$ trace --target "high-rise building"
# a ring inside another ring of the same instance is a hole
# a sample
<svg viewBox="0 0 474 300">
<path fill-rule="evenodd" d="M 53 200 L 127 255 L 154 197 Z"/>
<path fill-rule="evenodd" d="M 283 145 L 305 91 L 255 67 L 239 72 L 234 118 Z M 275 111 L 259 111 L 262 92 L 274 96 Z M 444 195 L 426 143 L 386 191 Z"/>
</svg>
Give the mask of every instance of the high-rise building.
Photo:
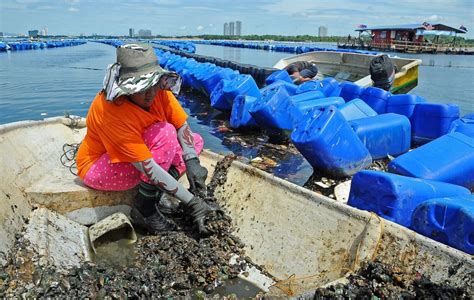
<svg viewBox="0 0 474 300">
<path fill-rule="evenodd" d="M 229 22 L 229 35 L 233 36 L 235 33 L 234 29 L 235 27 L 235 23 L 233 22 Z"/>
<path fill-rule="evenodd" d="M 242 22 L 240 21 L 236 21 L 236 28 L 235 35 L 240 36 L 241 36 L 242 32 L 241 34 Z"/>
<path fill-rule="evenodd" d="M 223 34 L 227 36 L 228 34 L 229 36 L 229 25 L 228 23 L 224 23 L 224 30 Z"/>
<path fill-rule="evenodd" d="M 318 35 L 320 37 L 326 37 L 328 33 L 328 28 L 324 26 L 319 26 Z"/>
<path fill-rule="evenodd" d="M 143 37 L 151 37 L 152 35 L 151 30 L 145 29 L 140 29 L 138 32 L 138 36 Z"/>
<path fill-rule="evenodd" d="M 133 28 L 129 28 L 129 37 L 134 37 L 134 29 Z"/>
<path fill-rule="evenodd" d="M 44 27 L 39 31 L 39 35 L 43 36 L 47 36 L 48 34 L 48 30 L 46 26 Z"/>
</svg>

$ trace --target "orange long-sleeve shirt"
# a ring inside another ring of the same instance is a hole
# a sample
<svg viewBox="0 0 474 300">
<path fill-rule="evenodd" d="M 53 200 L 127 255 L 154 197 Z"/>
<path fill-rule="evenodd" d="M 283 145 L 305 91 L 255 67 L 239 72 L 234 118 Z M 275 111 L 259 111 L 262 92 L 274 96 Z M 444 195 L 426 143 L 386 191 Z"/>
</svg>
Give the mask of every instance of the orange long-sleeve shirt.
<svg viewBox="0 0 474 300">
<path fill-rule="evenodd" d="M 79 178 L 84 179 L 89 169 L 99 157 L 105 153 L 109 154 L 112 163 L 123 162 L 136 162 L 145 160 L 152 157 L 151 153 L 145 144 L 142 137 L 145 129 L 156 122 L 165 121 L 173 125 L 178 129 L 186 122 L 187 115 L 175 97 L 170 91 L 161 90 L 156 93 L 155 99 L 149 111 L 144 110 L 138 106 L 125 99 L 114 103 L 106 101 L 104 92 L 98 93 L 92 103 L 87 116 L 87 133 L 79 149 L 76 160 Z"/>
</svg>

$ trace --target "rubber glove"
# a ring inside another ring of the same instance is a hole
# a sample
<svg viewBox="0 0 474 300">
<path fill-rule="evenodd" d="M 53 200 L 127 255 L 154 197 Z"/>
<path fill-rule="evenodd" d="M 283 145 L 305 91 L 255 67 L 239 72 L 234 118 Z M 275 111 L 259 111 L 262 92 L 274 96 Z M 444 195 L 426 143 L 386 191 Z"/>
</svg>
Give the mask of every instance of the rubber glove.
<svg viewBox="0 0 474 300">
<path fill-rule="evenodd" d="M 206 186 L 205 181 L 207 177 L 208 173 L 207 169 L 201 166 L 199 159 L 196 157 L 185 161 L 187 177 L 190 185 L 190 192 L 196 195 L 202 196 L 206 196 Z"/>
</svg>

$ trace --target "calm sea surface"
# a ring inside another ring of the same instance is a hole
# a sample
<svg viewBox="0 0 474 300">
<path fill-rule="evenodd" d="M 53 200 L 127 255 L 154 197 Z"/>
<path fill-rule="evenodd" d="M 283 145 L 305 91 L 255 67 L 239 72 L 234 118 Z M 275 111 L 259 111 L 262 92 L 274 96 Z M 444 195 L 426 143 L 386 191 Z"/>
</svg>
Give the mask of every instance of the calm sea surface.
<svg viewBox="0 0 474 300">
<path fill-rule="evenodd" d="M 50 49 L 0 53 L 0 124 L 23 120 L 38 120 L 67 113 L 85 116 L 93 98 L 100 88 L 107 65 L 115 61 L 115 48 L 104 44 L 90 42 L 79 46 Z M 419 85 L 411 92 L 424 97 L 430 102 L 449 103 L 456 103 L 460 105 L 462 114 L 474 113 L 474 56 L 434 55 L 419 55 L 423 63 L 419 70 Z M 194 130 L 202 135 L 206 142 L 206 147 L 216 152 L 232 152 L 249 158 L 259 156 L 259 150 L 254 147 L 245 147 L 225 137 L 221 130 L 230 115 L 212 109 L 203 95 L 195 93 L 184 93 L 178 98 L 191 117 L 189 120 Z M 292 54 L 259 50 L 203 45 L 197 45 L 197 53 L 262 66 L 273 66 L 278 60 Z M 281 166 L 272 171 L 276 175 L 302 185 L 313 170 L 301 155 L 293 155 L 279 161 Z M 327 44 L 321 44 L 322 47 L 332 46 Z"/>
</svg>

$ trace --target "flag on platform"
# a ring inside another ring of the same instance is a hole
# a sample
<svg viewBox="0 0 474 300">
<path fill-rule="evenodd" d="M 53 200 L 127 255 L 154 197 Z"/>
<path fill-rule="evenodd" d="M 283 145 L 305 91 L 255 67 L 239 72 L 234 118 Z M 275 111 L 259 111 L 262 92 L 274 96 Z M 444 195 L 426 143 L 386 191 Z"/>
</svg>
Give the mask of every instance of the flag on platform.
<svg viewBox="0 0 474 300">
<path fill-rule="evenodd" d="M 357 27 L 357 28 L 364 29 L 362 28 L 367 28 L 367 25 L 362 24 L 358 24 Z"/>
<path fill-rule="evenodd" d="M 463 25 L 461 25 L 459 29 L 464 31 L 467 32 L 468 31 L 466 27 Z"/>
<path fill-rule="evenodd" d="M 426 22 L 423 22 L 422 25 L 425 29 L 426 30 L 433 30 L 434 28 L 435 27 L 430 24 Z"/>
</svg>

